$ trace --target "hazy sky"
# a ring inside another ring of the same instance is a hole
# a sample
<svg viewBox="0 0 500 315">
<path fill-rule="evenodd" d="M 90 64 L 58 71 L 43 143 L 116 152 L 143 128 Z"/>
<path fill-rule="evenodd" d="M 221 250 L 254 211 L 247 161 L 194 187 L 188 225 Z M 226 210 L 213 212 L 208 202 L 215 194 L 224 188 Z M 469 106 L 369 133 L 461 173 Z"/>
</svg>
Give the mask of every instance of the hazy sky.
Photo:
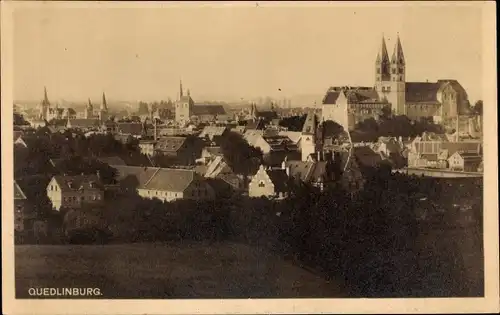
<svg viewBox="0 0 500 315">
<path fill-rule="evenodd" d="M 374 61 L 384 32 L 390 56 L 393 50 L 395 37 L 399 31 L 407 64 L 407 82 L 455 78 L 466 88 L 472 101 L 481 98 L 482 60 L 482 10 L 479 6 L 449 5 L 404 6 L 388 3 L 383 7 L 349 4 L 341 6 L 322 3 L 306 6 L 262 4 L 258 7 L 251 5 L 185 5 L 181 6 L 142 4 L 143 8 L 118 8 L 119 4 L 107 3 L 106 7 L 72 8 L 62 3 L 53 2 L 40 5 L 35 8 L 17 7 L 14 11 L 14 99 L 41 99 L 46 85 L 51 99 L 85 100 L 89 97 L 97 99 L 104 90 L 108 98 L 133 101 L 175 98 L 178 92 L 178 82 L 182 77 L 184 88 L 190 88 L 194 101 L 204 98 L 221 99 L 270 95 L 275 97 L 305 94 L 323 94 L 330 85 L 374 85 Z"/>
</svg>

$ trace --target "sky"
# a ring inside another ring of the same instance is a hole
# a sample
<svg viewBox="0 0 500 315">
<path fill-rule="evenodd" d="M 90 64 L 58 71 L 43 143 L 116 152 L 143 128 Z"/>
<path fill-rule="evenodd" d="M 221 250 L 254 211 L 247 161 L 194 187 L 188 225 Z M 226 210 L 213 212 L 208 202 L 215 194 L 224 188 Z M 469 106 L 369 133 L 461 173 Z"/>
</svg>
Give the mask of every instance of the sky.
<svg viewBox="0 0 500 315">
<path fill-rule="evenodd" d="M 43 96 L 43 87 L 47 87 L 51 99 L 85 101 L 88 97 L 99 100 L 103 91 L 108 99 L 134 101 L 141 100 L 151 101 L 177 97 L 181 78 L 185 89 L 190 89 L 193 99 L 243 99 L 261 96 L 284 97 L 308 94 L 323 94 L 330 85 L 374 86 L 374 62 L 384 34 L 391 56 L 397 34 L 401 39 L 407 66 L 407 81 L 434 81 L 438 79 L 457 79 L 466 89 L 472 102 L 481 98 L 483 31 L 481 5 L 449 4 L 403 5 L 396 3 L 386 3 L 382 6 L 354 3 L 341 5 L 328 3 L 300 4 L 249 3 L 243 4 L 133 4 L 108 3 L 101 5 L 50 2 L 36 5 L 19 5 L 13 11 L 14 100 L 40 100 Z"/>
</svg>

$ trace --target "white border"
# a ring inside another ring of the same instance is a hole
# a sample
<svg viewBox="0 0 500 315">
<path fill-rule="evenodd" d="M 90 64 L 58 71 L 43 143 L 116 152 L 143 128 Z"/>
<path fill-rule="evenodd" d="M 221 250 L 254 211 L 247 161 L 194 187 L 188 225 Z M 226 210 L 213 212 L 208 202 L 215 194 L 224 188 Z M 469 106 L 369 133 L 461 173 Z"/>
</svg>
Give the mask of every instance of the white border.
<svg viewBox="0 0 500 315">
<path fill-rule="evenodd" d="M 230 314 L 271 313 L 292 314 L 315 313 L 440 313 L 499 312 L 498 226 L 497 133 L 496 57 L 496 31 L 495 2 L 413 2 L 409 3 L 395 2 L 371 2 L 369 6 L 435 6 L 458 5 L 483 6 L 483 62 L 484 130 L 491 131 L 484 139 L 484 164 L 487 171 L 484 175 L 485 213 L 484 233 L 485 237 L 485 298 L 479 298 L 346 299 L 267 299 L 189 300 L 14 300 L 13 225 L 9 224 L 13 219 L 12 202 L 13 198 L 12 139 L 12 62 L 12 11 L 13 7 L 36 7 L 56 4 L 61 7 L 83 8 L 90 7 L 124 7 L 131 8 L 169 6 L 255 6 L 256 2 L 232 2 L 218 3 L 208 2 L 172 3 L 150 2 L 145 3 L 133 2 L 15 2 L 1 2 L 1 39 L 2 119 L 2 265 L 3 312 L 9 314 L 151 314 Z M 326 2 L 260 2 L 259 6 L 367 6 L 367 2 L 330 3 Z"/>
</svg>

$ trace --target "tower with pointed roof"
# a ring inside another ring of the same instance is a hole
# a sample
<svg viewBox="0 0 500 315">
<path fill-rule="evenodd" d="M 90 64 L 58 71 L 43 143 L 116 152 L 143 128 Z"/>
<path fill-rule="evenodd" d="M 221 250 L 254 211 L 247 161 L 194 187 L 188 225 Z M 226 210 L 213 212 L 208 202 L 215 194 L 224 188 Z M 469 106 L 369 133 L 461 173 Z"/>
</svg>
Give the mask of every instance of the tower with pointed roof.
<svg viewBox="0 0 500 315">
<path fill-rule="evenodd" d="M 93 105 L 90 98 L 88 99 L 88 103 L 85 110 L 85 119 L 89 119 L 93 118 L 94 115 L 93 110 Z"/>
<path fill-rule="evenodd" d="M 39 110 L 40 108 L 39 118 L 45 120 L 49 119 L 48 118 L 48 112 L 50 107 L 50 103 L 48 97 L 48 95 L 46 87 L 44 87 L 44 98 L 40 104 Z"/>
<path fill-rule="evenodd" d="M 99 115 L 99 119 L 102 121 L 104 121 L 108 119 L 108 110 L 106 97 L 104 92 L 103 91 L 102 97 L 102 101 L 100 106 Z"/>
<path fill-rule="evenodd" d="M 318 123 L 316 115 L 314 112 L 309 112 L 306 117 L 303 127 L 301 135 L 300 142 L 302 161 L 307 161 L 309 156 L 310 156 L 316 152 L 316 140 Z"/>
<path fill-rule="evenodd" d="M 193 112 L 194 102 L 191 97 L 188 89 L 188 95 L 184 95 L 183 90 L 182 81 L 180 81 L 180 85 L 179 98 L 175 105 L 175 121 L 182 125 L 186 124 L 190 119 Z"/>
<path fill-rule="evenodd" d="M 405 115 L 405 75 L 406 69 L 403 51 L 400 39 L 398 34 L 391 60 L 389 58 L 385 38 L 382 38 L 381 48 L 377 55 L 375 66 L 375 88 L 381 100 L 385 100 L 390 103 L 393 113 L 400 115 Z"/>
</svg>

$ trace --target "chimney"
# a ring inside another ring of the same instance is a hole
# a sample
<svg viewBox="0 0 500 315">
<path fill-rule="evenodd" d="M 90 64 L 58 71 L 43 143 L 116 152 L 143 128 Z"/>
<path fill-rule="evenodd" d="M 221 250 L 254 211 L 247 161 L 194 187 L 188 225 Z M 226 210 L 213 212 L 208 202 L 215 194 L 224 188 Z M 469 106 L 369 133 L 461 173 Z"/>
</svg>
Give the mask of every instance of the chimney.
<svg viewBox="0 0 500 315">
<path fill-rule="evenodd" d="M 98 170 L 97 169 L 96 174 L 99 181 L 101 179 L 100 175 L 100 171 Z"/>
<path fill-rule="evenodd" d="M 290 167 L 285 167 L 285 171 L 287 176 L 289 177 L 290 175 Z"/>
<path fill-rule="evenodd" d="M 320 162 L 321 160 L 321 153 L 318 149 L 317 154 L 317 161 Z"/>
<path fill-rule="evenodd" d="M 158 140 L 157 139 L 157 121 L 155 117 L 154 119 L 154 141 Z"/>
</svg>

